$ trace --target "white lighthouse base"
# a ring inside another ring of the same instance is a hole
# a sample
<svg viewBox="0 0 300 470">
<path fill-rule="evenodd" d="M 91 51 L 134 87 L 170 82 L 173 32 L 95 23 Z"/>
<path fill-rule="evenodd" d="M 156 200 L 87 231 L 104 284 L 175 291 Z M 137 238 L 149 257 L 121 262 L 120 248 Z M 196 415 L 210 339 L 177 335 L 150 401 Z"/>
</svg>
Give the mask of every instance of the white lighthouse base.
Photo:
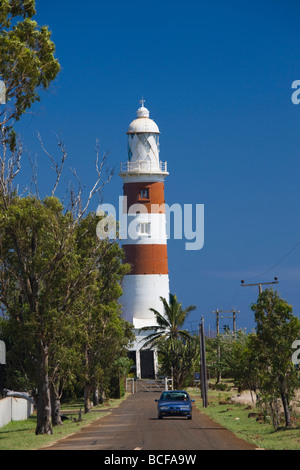
<svg viewBox="0 0 300 470">
<path fill-rule="evenodd" d="M 155 315 L 149 308 L 153 308 L 163 315 L 164 311 L 164 307 L 160 297 L 162 297 L 169 301 L 169 276 L 160 274 L 147 274 L 145 275 L 128 275 L 124 276 L 122 284 L 123 294 L 120 300 L 123 312 L 123 318 L 127 321 L 133 324 L 136 340 L 129 352 L 129 356 L 134 360 L 136 368 L 135 376 L 139 378 L 149 378 L 154 379 L 158 374 L 158 364 L 157 351 L 148 347 L 143 348 L 146 339 L 152 331 L 139 332 L 142 327 L 151 327 L 157 325 Z"/>
<path fill-rule="evenodd" d="M 137 378 L 144 379 L 153 379 L 157 377 L 158 373 L 158 359 L 157 350 L 154 348 L 151 349 L 147 347 L 142 348 L 147 336 L 152 332 L 144 332 L 142 335 L 138 330 L 134 330 L 135 336 L 136 334 L 136 339 L 129 352 L 129 356 L 135 363 L 135 374 Z"/>
<path fill-rule="evenodd" d="M 125 275 L 122 282 L 123 295 L 120 299 L 123 311 L 123 318 L 127 321 L 133 323 L 135 329 L 139 329 L 145 326 L 152 326 L 156 324 L 156 319 L 154 313 L 149 309 L 152 308 L 163 314 L 163 304 L 159 297 L 165 298 L 169 302 L 169 275 L 154 274 L 150 275 L 147 275 Z"/>
</svg>

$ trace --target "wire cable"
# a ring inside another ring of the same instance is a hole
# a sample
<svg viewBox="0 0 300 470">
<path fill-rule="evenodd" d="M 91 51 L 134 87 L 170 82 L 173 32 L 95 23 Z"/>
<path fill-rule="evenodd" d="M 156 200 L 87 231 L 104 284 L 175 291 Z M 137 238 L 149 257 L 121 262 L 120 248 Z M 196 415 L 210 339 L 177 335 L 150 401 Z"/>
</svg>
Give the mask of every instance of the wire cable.
<svg viewBox="0 0 300 470">
<path fill-rule="evenodd" d="M 277 266 L 289 256 L 300 244 L 300 240 L 293 248 L 276 263 L 269 268 L 263 272 L 252 278 L 249 280 L 253 280 L 264 275 L 273 269 Z"/>
</svg>

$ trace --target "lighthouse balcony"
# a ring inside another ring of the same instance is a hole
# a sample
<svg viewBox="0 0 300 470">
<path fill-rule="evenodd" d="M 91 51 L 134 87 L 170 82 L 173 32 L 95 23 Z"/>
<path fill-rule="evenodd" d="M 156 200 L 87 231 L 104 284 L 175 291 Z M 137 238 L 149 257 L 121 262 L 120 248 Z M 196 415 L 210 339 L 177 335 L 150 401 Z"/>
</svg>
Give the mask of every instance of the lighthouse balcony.
<svg viewBox="0 0 300 470">
<path fill-rule="evenodd" d="M 121 174 L 144 174 L 142 173 L 151 174 L 163 174 L 168 175 L 167 168 L 167 162 L 156 162 L 150 161 L 140 160 L 138 161 L 129 161 L 121 163 Z"/>
</svg>

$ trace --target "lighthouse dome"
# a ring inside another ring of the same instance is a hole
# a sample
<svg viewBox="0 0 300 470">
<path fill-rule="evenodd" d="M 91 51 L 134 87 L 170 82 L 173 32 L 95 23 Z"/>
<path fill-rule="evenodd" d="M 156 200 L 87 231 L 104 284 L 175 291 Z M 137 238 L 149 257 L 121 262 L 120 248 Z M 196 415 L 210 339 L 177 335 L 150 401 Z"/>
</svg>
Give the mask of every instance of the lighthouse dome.
<svg viewBox="0 0 300 470">
<path fill-rule="evenodd" d="M 141 106 L 137 111 L 137 119 L 133 120 L 130 124 L 128 129 L 127 134 L 150 133 L 158 134 L 160 133 L 159 129 L 157 125 L 153 120 L 149 118 L 149 110 L 143 106 Z"/>
<path fill-rule="evenodd" d="M 168 175 L 166 162 L 161 162 L 159 158 L 160 149 L 160 145 L 159 141 L 160 137 L 160 132 L 158 126 L 153 120 L 149 118 L 149 111 L 144 105 L 145 100 L 143 98 L 140 102 L 141 106 L 137 109 L 137 117 L 130 124 L 127 131 L 127 143 L 128 159 L 125 164 L 121 163 L 121 171 L 120 175 L 125 178 L 137 178 L 138 181 L 144 181 L 143 179 L 139 180 L 139 178 L 143 178 L 158 175 L 161 180 L 167 175 Z"/>
</svg>

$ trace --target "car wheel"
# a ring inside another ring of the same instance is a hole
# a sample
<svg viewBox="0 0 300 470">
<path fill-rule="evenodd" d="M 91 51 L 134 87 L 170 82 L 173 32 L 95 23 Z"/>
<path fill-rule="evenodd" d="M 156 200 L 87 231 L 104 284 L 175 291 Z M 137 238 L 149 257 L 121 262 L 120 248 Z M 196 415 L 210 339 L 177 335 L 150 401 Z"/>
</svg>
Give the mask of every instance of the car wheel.
<svg viewBox="0 0 300 470">
<path fill-rule="evenodd" d="M 188 420 L 192 420 L 192 415 L 190 415 L 189 417 L 188 415 Z"/>
<path fill-rule="evenodd" d="M 163 419 L 163 416 L 162 415 L 158 415 L 158 419 Z"/>
</svg>

